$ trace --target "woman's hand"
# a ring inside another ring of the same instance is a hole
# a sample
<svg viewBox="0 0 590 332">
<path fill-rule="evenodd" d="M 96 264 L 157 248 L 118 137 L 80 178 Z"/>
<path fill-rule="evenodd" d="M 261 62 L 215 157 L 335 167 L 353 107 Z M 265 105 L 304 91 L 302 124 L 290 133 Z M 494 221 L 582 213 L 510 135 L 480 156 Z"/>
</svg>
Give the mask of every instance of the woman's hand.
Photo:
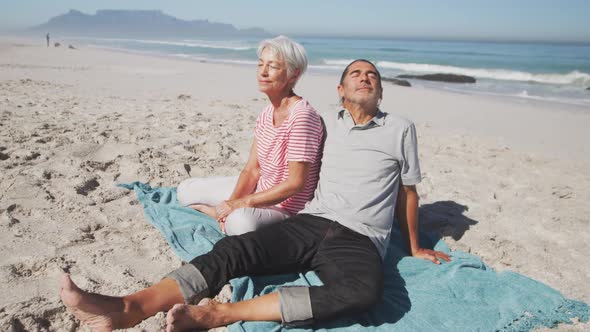
<svg viewBox="0 0 590 332">
<path fill-rule="evenodd" d="M 217 221 L 219 225 L 221 231 L 225 234 L 225 219 L 222 221 L 218 220 L 219 215 L 217 211 L 217 207 L 208 206 L 208 205 L 198 204 L 196 204 L 188 206 L 211 217 Z"/>
<path fill-rule="evenodd" d="M 247 207 L 247 206 L 246 202 L 242 199 L 237 199 L 235 200 L 227 200 L 216 206 L 215 209 L 217 214 L 217 218 L 218 222 L 222 222 L 224 223 L 228 215 L 238 208 Z"/>
</svg>

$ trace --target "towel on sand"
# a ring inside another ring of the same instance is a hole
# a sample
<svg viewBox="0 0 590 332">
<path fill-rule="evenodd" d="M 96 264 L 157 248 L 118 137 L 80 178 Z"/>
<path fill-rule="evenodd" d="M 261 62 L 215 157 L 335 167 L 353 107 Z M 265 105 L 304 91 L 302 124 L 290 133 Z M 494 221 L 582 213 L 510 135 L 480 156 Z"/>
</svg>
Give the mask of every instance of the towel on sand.
<svg viewBox="0 0 590 332">
<path fill-rule="evenodd" d="M 553 327 L 560 323 L 570 323 L 573 317 L 585 322 L 590 318 L 590 306 L 582 302 L 564 298 L 559 292 L 541 283 L 514 272 L 496 272 L 484 264 L 478 257 L 459 251 L 451 252 L 444 242 L 426 234 L 421 234 L 420 241 L 423 246 L 446 252 L 452 256 L 452 262 L 439 265 L 424 260 L 408 257 L 400 244 L 404 243 L 399 231 L 394 229 L 384 264 L 385 288 L 381 302 L 371 312 L 319 324 L 312 329 L 289 329 L 284 331 L 324 331 L 343 332 L 365 330 L 372 331 L 528 331 L 542 326 Z M 177 201 L 175 188 L 154 188 L 139 182 L 119 186 L 134 190 L 143 206 L 147 219 L 162 233 L 173 250 L 182 260 L 187 261 L 210 250 L 215 242 L 223 237 L 215 220 L 192 209 L 180 206 Z M 231 280 L 233 302 L 249 299 L 256 296 L 269 293 L 284 285 L 321 285 L 319 278 L 312 272 L 299 274 L 258 277 L 244 277 Z M 279 331 L 284 329 L 278 322 L 238 322 L 229 326 L 229 331 Z"/>
</svg>

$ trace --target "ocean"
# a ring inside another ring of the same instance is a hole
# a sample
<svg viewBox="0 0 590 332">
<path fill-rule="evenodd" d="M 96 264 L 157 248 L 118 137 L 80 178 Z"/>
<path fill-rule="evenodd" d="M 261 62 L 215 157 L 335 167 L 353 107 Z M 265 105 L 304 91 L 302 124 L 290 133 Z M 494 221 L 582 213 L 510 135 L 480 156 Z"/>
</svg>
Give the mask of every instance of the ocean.
<svg viewBox="0 0 590 332">
<path fill-rule="evenodd" d="M 416 40 L 352 38 L 295 37 L 307 50 L 310 71 L 340 73 L 352 59 L 363 58 L 374 61 L 384 77 L 394 77 L 401 74 L 422 74 L 447 73 L 474 76 L 478 82 L 472 84 L 458 84 L 412 80 L 411 85 L 463 93 L 482 94 L 515 98 L 529 99 L 585 106 L 590 106 L 590 62 L 590 44 L 564 44 L 558 43 Z M 259 39 L 210 40 L 206 39 L 157 40 L 102 38 L 75 38 L 76 42 L 98 47 L 120 49 L 128 51 L 171 56 L 200 61 L 220 62 L 249 65 L 255 64 L 257 60 L 256 52 Z"/>
</svg>

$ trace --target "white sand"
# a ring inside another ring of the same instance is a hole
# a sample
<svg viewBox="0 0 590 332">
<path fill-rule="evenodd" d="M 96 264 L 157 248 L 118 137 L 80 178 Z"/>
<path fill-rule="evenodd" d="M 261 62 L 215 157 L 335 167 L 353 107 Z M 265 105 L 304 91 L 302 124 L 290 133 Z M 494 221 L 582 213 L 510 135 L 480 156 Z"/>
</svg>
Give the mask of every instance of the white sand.
<svg viewBox="0 0 590 332">
<path fill-rule="evenodd" d="M 56 290 L 60 270 L 67 267 L 81 288 L 119 296 L 151 285 L 180 264 L 158 232 L 146 220 L 134 194 L 115 187 L 115 183 L 139 180 L 158 186 L 173 186 L 188 176 L 184 164 L 190 165 L 190 176 L 235 175 L 246 160 L 256 115 L 265 105 L 265 97 L 257 91 L 254 68 L 185 61 L 90 49 L 47 48 L 24 40 L 0 39 L 0 272 L 0 330 L 78 330 L 78 323 L 63 309 Z M 404 115 L 417 123 L 424 180 L 420 186 L 422 228 L 440 228 L 451 246 L 481 256 L 487 264 L 499 270 L 513 270 L 553 286 L 569 297 L 590 302 L 590 266 L 586 257 L 590 251 L 590 146 L 590 111 L 577 108 L 515 99 L 508 100 L 396 86 L 386 83 L 382 110 Z M 337 110 L 336 76 L 309 73 L 296 89 L 323 113 Z M 157 330 L 165 324 L 163 313 L 130 330 Z M 590 324 L 576 324 L 575 330 L 590 329 Z"/>
</svg>

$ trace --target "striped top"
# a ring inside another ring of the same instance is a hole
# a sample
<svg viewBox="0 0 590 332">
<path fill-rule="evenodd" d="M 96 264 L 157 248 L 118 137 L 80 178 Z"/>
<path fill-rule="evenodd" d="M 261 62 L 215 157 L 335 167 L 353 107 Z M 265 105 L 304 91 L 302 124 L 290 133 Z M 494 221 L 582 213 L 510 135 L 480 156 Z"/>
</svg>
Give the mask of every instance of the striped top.
<svg viewBox="0 0 590 332">
<path fill-rule="evenodd" d="M 260 177 L 257 184 L 257 192 L 264 191 L 286 180 L 289 174 L 288 161 L 306 162 L 310 163 L 309 174 L 303 190 L 276 205 L 292 214 L 298 213 L 313 196 L 319 177 L 324 129 L 321 118 L 314 108 L 306 100 L 302 99 L 294 104 L 289 111 L 288 117 L 279 127 L 275 127 L 273 123 L 274 106 L 270 105 L 263 110 L 259 115 L 256 122 L 255 133 L 258 163 L 260 167 Z"/>
</svg>

